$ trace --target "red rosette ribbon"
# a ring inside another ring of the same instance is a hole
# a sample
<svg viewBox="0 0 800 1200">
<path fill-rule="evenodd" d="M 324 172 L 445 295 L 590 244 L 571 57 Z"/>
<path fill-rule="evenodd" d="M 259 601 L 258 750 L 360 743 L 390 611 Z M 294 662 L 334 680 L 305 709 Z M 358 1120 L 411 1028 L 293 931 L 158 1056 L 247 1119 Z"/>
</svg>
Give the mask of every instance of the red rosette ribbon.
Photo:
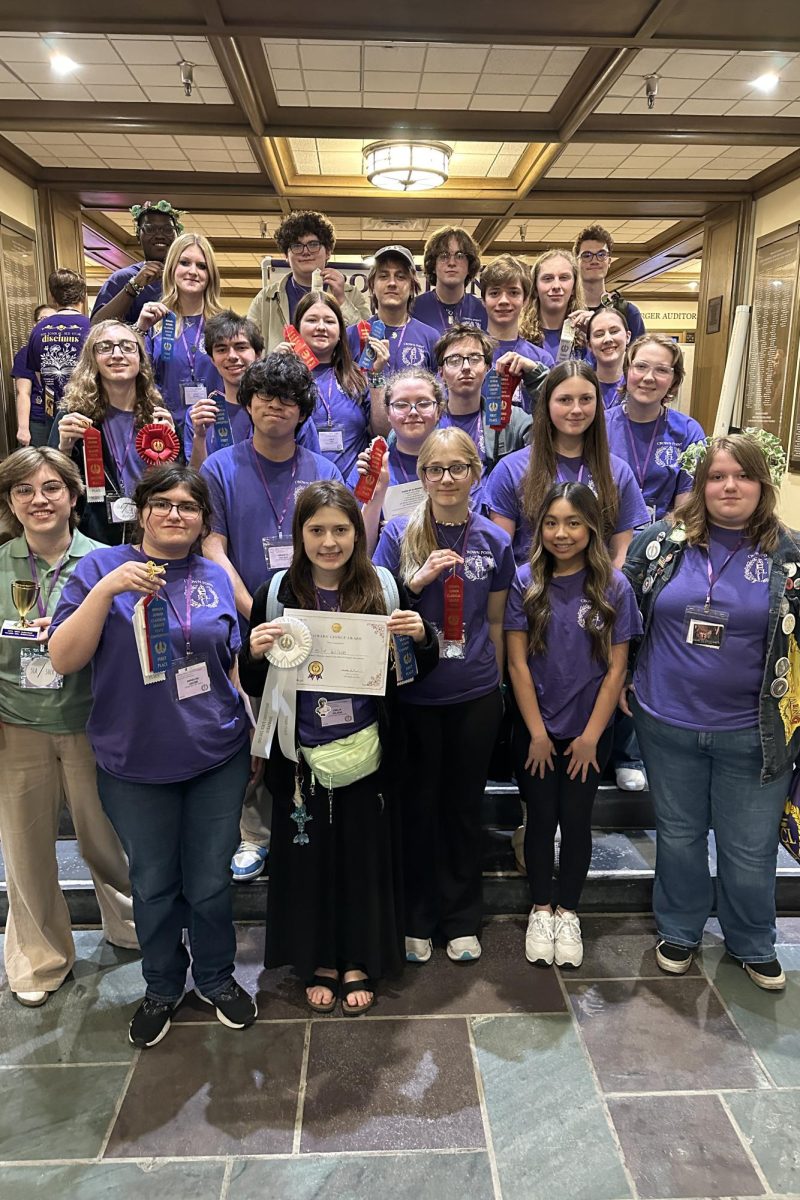
<svg viewBox="0 0 800 1200">
<path fill-rule="evenodd" d="M 135 441 L 135 447 L 138 454 L 148 466 L 162 465 L 176 460 L 180 452 L 180 441 L 171 426 L 161 423 L 151 423 L 142 427 L 137 433 Z"/>
</svg>

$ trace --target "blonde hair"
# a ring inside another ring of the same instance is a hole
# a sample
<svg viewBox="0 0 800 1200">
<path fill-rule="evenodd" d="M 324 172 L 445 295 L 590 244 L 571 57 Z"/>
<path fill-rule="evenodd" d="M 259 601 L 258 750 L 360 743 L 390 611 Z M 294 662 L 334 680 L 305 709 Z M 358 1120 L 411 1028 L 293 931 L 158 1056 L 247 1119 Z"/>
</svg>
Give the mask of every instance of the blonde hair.
<svg viewBox="0 0 800 1200">
<path fill-rule="evenodd" d="M 785 527 L 776 515 L 779 488 L 773 483 L 765 454 L 757 441 L 747 434 L 730 434 L 712 439 L 707 452 L 699 462 L 688 501 L 677 513 L 670 515 L 673 525 L 679 520 L 685 528 L 687 544 L 707 547 L 709 543 L 708 514 L 705 498 L 705 489 L 715 456 L 721 451 L 731 455 L 749 477 L 761 484 L 761 493 L 757 506 L 746 527 L 746 533 L 764 553 L 770 554 L 775 551 Z"/>
<path fill-rule="evenodd" d="M 176 328 L 179 333 L 183 326 L 179 297 L 175 281 L 175 271 L 180 258 L 189 247 L 194 245 L 198 247 L 203 255 L 208 269 L 208 279 L 203 298 L 203 319 L 207 320 L 222 311 L 221 294 L 221 279 L 213 248 L 208 240 L 202 235 L 194 233 L 184 233 L 175 239 L 169 248 L 164 264 L 162 278 L 162 295 L 161 302 L 178 316 Z"/>
<path fill-rule="evenodd" d="M 544 329 L 541 318 L 541 308 L 538 290 L 538 280 L 544 263 L 555 257 L 563 257 L 568 263 L 573 275 L 573 290 L 566 307 L 565 320 L 572 312 L 585 307 L 577 261 L 573 253 L 566 249 L 551 248 L 540 255 L 534 263 L 532 273 L 532 290 L 527 303 L 522 311 L 520 321 L 520 336 L 540 347 L 544 344 Z M 585 343 L 585 337 L 581 331 L 576 331 L 575 345 L 582 347 Z"/>
<path fill-rule="evenodd" d="M 76 500 L 84 494 L 84 487 L 79 470 L 72 460 L 55 448 L 31 446 L 14 450 L 0 465 L 0 533 L 7 535 L 6 539 L 17 537 L 24 533 L 24 528 L 9 505 L 12 487 L 25 482 L 42 467 L 48 466 L 58 474 L 68 489 L 71 497 Z M 74 530 L 78 522 L 76 507 L 72 506 L 69 517 L 69 529 Z"/>
<path fill-rule="evenodd" d="M 668 351 L 672 361 L 673 373 L 672 381 L 662 403 L 669 402 L 674 398 L 685 378 L 685 371 L 683 355 L 680 345 L 671 338 L 664 334 L 656 332 L 642 334 L 626 348 L 623 374 L 624 384 L 627 385 L 628 373 L 638 351 L 648 344 L 656 345 Z"/>
<path fill-rule="evenodd" d="M 96 343 L 104 338 L 112 327 L 122 328 L 139 347 L 139 370 L 135 382 L 134 424 L 137 428 L 153 420 L 154 407 L 163 405 L 163 400 L 155 384 L 152 365 L 142 335 L 132 327 L 119 320 L 105 320 L 91 328 L 65 389 L 64 406 L 67 411 L 80 413 L 89 417 L 95 425 L 102 424 L 108 410 L 109 402 L 99 370 L 94 350 Z"/>
<path fill-rule="evenodd" d="M 430 495 L 424 499 L 411 514 L 402 538 L 400 561 L 400 577 L 407 585 L 430 555 L 440 547 L 433 516 Z M 469 465 L 473 484 L 481 479 L 482 465 L 474 443 L 467 433 L 453 426 L 433 430 L 421 446 L 417 461 L 417 475 L 424 482 L 423 468 L 430 464 L 443 450 L 457 454 Z"/>
</svg>

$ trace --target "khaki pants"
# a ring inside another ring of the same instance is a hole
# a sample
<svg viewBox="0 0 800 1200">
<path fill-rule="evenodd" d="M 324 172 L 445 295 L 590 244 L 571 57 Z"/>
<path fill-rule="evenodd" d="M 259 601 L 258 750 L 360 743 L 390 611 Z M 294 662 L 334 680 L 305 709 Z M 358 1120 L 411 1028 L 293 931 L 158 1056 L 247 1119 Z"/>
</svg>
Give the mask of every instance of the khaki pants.
<svg viewBox="0 0 800 1200">
<path fill-rule="evenodd" d="M 0 839 L 5 863 L 9 908 L 5 937 L 5 965 L 11 991 L 57 990 L 71 969 L 75 955 L 69 911 L 58 883 L 58 868 L 55 850 L 62 794 L 66 796 L 81 854 L 93 878 L 106 939 L 123 947 L 137 948 L 126 859 L 117 837 L 101 807 L 97 791 L 95 759 L 84 733 L 53 735 L 18 725 L 5 724 L 0 731 Z"/>
</svg>

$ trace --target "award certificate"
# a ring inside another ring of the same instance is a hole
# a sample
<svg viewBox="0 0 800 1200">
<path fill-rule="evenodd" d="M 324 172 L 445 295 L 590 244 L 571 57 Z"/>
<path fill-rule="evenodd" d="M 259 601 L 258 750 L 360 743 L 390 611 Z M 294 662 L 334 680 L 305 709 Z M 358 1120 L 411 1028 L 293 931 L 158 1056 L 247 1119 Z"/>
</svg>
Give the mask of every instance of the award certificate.
<svg viewBox="0 0 800 1200">
<path fill-rule="evenodd" d="M 303 691 L 372 695 L 385 695 L 390 641 L 387 615 L 355 614 L 326 611 L 294 610 L 287 607 L 283 615 L 305 622 L 312 635 L 311 653 L 297 669 L 297 691 Z"/>
<path fill-rule="evenodd" d="M 418 481 L 412 481 L 407 483 L 392 485 L 388 488 L 383 503 L 383 517 L 387 521 L 396 516 L 410 515 L 419 504 L 426 496 L 422 483 Z"/>
</svg>

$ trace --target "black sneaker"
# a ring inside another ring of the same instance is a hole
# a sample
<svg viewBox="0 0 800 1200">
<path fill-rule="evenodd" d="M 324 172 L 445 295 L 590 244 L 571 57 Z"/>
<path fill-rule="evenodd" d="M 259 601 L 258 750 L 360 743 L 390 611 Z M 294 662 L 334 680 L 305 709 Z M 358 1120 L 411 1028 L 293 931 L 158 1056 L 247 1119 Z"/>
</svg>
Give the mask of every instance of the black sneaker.
<svg viewBox="0 0 800 1200">
<path fill-rule="evenodd" d="M 232 977 L 225 985 L 223 989 L 212 997 L 207 997 L 195 988 L 197 996 L 204 1002 L 215 1007 L 217 1018 L 228 1027 L 235 1029 L 243 1029 L 254 1023 L 257 1016 L 257 1008 L 253 999 Z"/>
<path fill-rule="evenodd" d="M 786 983 L 786 977 L 778 958 L 774 959 L 767 962 L 751 963 L 743 963 L 742 965 L 747 974 L 756 985 L 765 990 L 784 990 Z"/>
<path fill-rule="evenodd" d="M 656 951 L 656 958 L 658 966 L 667 973 L 678 975 L 684 975 L 689 969 L 693 960 L 693 951 L 689 948 L 678 945 L 664 940 L 657 942 Z"/>
<path fill-rule="evenodd" d="M 146 997 L 135 1013 L 129 1027 L 129 1041 L 134 1045 L 141 1048 L 148 1048 L 154 1046 L 164 1038 L 170 1027 L 172 1015 L 177 1007 L 175 1004 Z"/>
</svg>

